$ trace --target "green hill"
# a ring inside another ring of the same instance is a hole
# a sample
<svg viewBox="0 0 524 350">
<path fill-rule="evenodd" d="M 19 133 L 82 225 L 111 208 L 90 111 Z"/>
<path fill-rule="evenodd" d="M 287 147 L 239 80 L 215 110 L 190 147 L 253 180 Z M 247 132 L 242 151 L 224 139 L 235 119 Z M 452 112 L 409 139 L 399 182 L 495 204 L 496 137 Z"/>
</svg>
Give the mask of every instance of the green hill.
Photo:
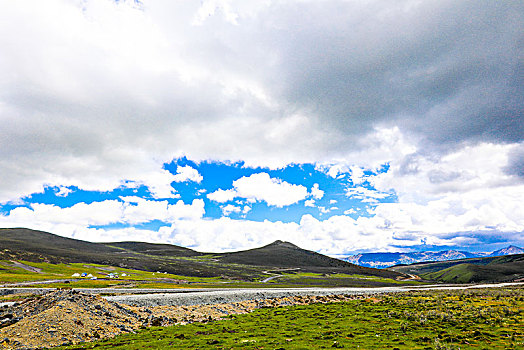
<svg viewBox="0 0 524 350">
<path fill-rule="evenodd" d="M 519 280 L 524 278 L 524 254 L 518 254 L 514 255 L 454 260 L 442 262 L 419 263 L 410 265 L 398 265 L 390 269 L 399 272 L 417 275 L 424 279 L 448 283 L 466 283 L 489 282 L 509 282 Z"/>
<path fill-rule="evenodd" d="M 232 263 L 252 265 L 258 265 L 262 264 L 269 266 L 286 268 L 301 267 L 301 270 L 315 272 L 332 272 L 379 276 L 390 278 L 394 278 L 399 275 L 392 275 L 390 271 L 363 267 L 317 253 L 313 251 L 305 250 L 291 243 L 278 240 L 263 247 L 237 252 L 221 254 L 217 256 L 220 261 L 226 263 Z"/>
<path fill-rule="evenodd" d="M 204 254 L 191 249 L 174 245 L 164 244 L 160 244 L 140 242 L 116 242 L 104 244 L 110 247 L 115 247 L 138 253 L 159 256 L 166 256 L 189 257 L 201 256 Z"/>
</svg>

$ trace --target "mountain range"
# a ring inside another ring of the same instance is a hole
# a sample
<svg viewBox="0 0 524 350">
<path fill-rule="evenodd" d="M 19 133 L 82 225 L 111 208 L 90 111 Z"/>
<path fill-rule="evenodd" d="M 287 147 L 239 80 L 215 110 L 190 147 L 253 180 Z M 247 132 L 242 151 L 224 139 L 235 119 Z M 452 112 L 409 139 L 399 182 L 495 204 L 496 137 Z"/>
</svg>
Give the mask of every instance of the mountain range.
<svg viewBox="0 0 524 350">
<path fill-rule="evenodd" d="M 360 266 L 376 268 L 385 268 L 397 265 L 402 265 L 423 262 L 433 262 L 483 257 L 491 257 L 518 254 L 524 254 L 524 249 L 511 245 L 508 247 L 488 253 L 473 253 L 464 251 L 448 250 L 435 252 L 429 251 L 405 253 L 393 252 L 363 253 L 342 258 L 340 259 Z"/>
<path fill-rule="evenodd" d="M 402 273 L 359 266 L 348 262 L 333 258 L 311 251 L 303 249 L 291 243 L 278 240 L 263 247 L 243 251 L 224 253 L 205 253 L 174 245 L 139 242 L 127 242 L 95 243 L 68 238 L 45 232 L 22 228 L 0 228 L 0 260 L 14 260 L 53 263 L 70 263 L 75 262 L 100 264 L 149 271 L 161 271 L 184 276 L 207 277 L 220 277 L 245 281 L 256 280 L 263 276 L 265 271 L 284 268 L 323 274 L 367 275 L 394 279 L 404 276 Z"/>
</svg>

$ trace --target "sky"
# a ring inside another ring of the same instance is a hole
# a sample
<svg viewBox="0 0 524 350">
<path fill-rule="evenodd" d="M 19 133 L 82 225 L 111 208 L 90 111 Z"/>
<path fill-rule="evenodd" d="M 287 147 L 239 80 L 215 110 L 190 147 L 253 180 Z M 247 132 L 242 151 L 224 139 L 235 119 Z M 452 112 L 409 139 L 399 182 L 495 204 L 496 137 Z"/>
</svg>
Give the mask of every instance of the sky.
<svg viewBox="0 0 524 350">
<path fill-rule="evenodd" d="M 491 251 L 512 244 L 524 246 L 524 9 L 523 1 L 373 0 L 318 1 L 228 0 L 177 1 L 159 0 L 0 0 L 0 227 L 27 227 L 87 241 L 140 241 L 170 243 L 210 253 L 259 247 L 278 239 L 336 257 L 360 252 L 442 250 Z"/>
</svg>

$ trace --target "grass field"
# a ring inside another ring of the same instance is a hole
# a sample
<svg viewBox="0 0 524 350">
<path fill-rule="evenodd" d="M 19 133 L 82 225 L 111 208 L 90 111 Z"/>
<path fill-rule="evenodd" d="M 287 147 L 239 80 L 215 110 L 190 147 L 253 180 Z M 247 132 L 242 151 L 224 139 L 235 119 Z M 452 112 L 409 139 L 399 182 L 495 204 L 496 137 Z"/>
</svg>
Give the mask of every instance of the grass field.
<svg viewBox="0 0 524 350">
<path fill-rule="evenodd" d="M 231 316 L 227 319 L 208 323 L 196 323 L 163 328 L 157 327 L 103 341 L 72 346 L 66 349 L 163 349 L 167 348 L 266 349 L 309 349 L 332 348 L 365 349 L 524 349 L 524 289 L 484 289 L 461 291 L 427 291 L 378 296 L 374 298 L 339 303 L 260 309 L 250 314 Z"/>
<path fill-rule="evenodd" d="M 341 274 L 331 274 L 309 273 L 297 272 L 299 273 L 284 273 L 280 276 L 268 282 L 272 284 L 285 284 L 291 286 L 295 285 L 306 286 L 327 286 L 334 287 L 346 284 L 353 286 L 360 286 L 364 287 L 375 286 L 398 285 L 421 284 L 419 281 L 398 281 L 393 279 L 376 276 L 372 276 Z"/>
<path fill-rule="evenodd" d="M 0 261 L 0 283 L 11 283 L 28 282 L 52 280 L 63 280 L 65 281 L 45 285 L 49 287 L 79 287 L 98 288 L 130 285 L 134 287 L 165 288 L 181 286 L 187 286 L 188 283 L 219 283 L 228 281 L 217 277 L 201 277 L 181 276 L 160 272 L 153 272 L 115 267 L 107 265 L 94 264 L 74 263 L 65 264 L 63 263 L 56 264 L 21 261 L 19 263 L 31 268 L 38 269 L 38 272 L 30 271 L 26 268 L 16 266 L 10 261 Z M 94 280 L 88 278 L 72 277 L 76 273 L 81 274 L 83 273 L 90 274 L 98 279 Z M 108 278 L 108 273 L 119 274 L 118 279 L 112 279 Z M 64 282 L 72 279 L 78 279 L 78 281 Z"/>
<path fill-rule="evenodd" d="M 18 261 L 18 266 L 14 265 L 14 261 L 0 260 L 0 284 L 56 280 L 58 281 L 40 286 L 59 288 L 180 288 L 184 287 L 197 288 L 243 288 L 306 287 L 311 286 L 330 287 L 353 286 L 351 287 L 368 286 L 366 287 L 418 283 L 416 282 L 401 282 L 393 279 L 375 276 L 339 274 L 328 274 L 299 272 L 295 273 L 286 273 L 266 283 L 260 282 L 265 278 L 277 275 L 260 273 L 259 278 L 254 281 L 241 281 L 224 277 L 201 277 L 176 275 L 163 272 L 153 272 L 96 264 L 74 263 L 61 263 L 55 264 L 24 261 Z M 74 273 L 79 274 L 85 273 L 97 277 L 97 279 L 73 277 Z M 118 273 L 119 279 L 111 279 L 106 276 L 110 273 Z M 33 268 L 32 272 L 27 268 Z"/>
</svg>

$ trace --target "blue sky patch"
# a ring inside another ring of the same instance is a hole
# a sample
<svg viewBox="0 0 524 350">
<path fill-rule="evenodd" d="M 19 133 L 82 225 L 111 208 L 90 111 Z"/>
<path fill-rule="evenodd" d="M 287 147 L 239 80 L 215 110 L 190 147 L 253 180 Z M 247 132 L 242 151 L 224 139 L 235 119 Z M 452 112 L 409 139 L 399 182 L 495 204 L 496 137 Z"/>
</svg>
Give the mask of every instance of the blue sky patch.
<svg viewBox="0 0 524 350">
<path fill-rule="evenodd" d="M 207 162 L 196 163 L 184 157 L 165 164 L 163 168 L 175 176 L 181 167 L 192 167 L 203 177 L 200 182 L 189 180 L 172 182 L 171 185 L 176 192 L 176 197 L 154 199 L 146 186 L 129 182 L 111 191 L 103 192 L 81 190 L 75 187 L 62 188 L 56 187 L 46 187 L 42 193 L 35 193 L 25 198 L 18 204 L 6 204 L 0 207 L 2 213 L 7 214 L 14 208 L 22 206 L 29 207 L 32 203 L 50 204 L 63 208 L 70 207 L 78 203 L 89 203 L 111 200 L 123 201 L 122 197 L 134 196 L 148 200 L 163 201 L 174 204 L 180 200 L 185 204 L 190 204 L 196 199 L 203 199 L 205 211 L 204 218 L 216 219 L 227 216 L 233 219 L 243 219 L 255 221 L 266 221 L 299 222 L 303 215 L 308 214 L 320 220 L 325 220 L 334 215 L 348 215 L 355 219 L 361 216 L 370 216 L 369 211 L 378 203 L 397 201 L 394 193 L 382 194 L 378 197 L 371 195 L 377 192 L 367 179 L 372 176 L 388 171 L 387 163 L 377 171 L 363 170 L 361 179 L 357 185 L 352 179 L 351 170 L 333 177 L 324 169 L 312 164 L 292 164 L 280 169 L 254 168 L 248 167 L 242 162 L 233 163 Z M 253 182 L 247 196 L 242 191 L 234 188 L 234 184 L 243 179 L 247 182 L 256 177 L 268 180 L 263 185 L 270 185 L 272 190 L 278 192 L 273 195 L 273 202 L 264 199 L 264 188 L 257 188 L 257 183 Z M 157 230 L 166 223 L 154 219 L 133 227 Z M 216 191 L 236 191 L 235 195 L 229 199 L 219 201 L 211 199 Z M 296 197 L 290 199 L 284 204 L 275 204 L 279 196 L 288 196 L 288 189 L 298 193 Z M 99 228 L 119 228 L 131 226 L 124 223 L 116 223 L 106 226 L 92 226 Z"/>
</svg>

